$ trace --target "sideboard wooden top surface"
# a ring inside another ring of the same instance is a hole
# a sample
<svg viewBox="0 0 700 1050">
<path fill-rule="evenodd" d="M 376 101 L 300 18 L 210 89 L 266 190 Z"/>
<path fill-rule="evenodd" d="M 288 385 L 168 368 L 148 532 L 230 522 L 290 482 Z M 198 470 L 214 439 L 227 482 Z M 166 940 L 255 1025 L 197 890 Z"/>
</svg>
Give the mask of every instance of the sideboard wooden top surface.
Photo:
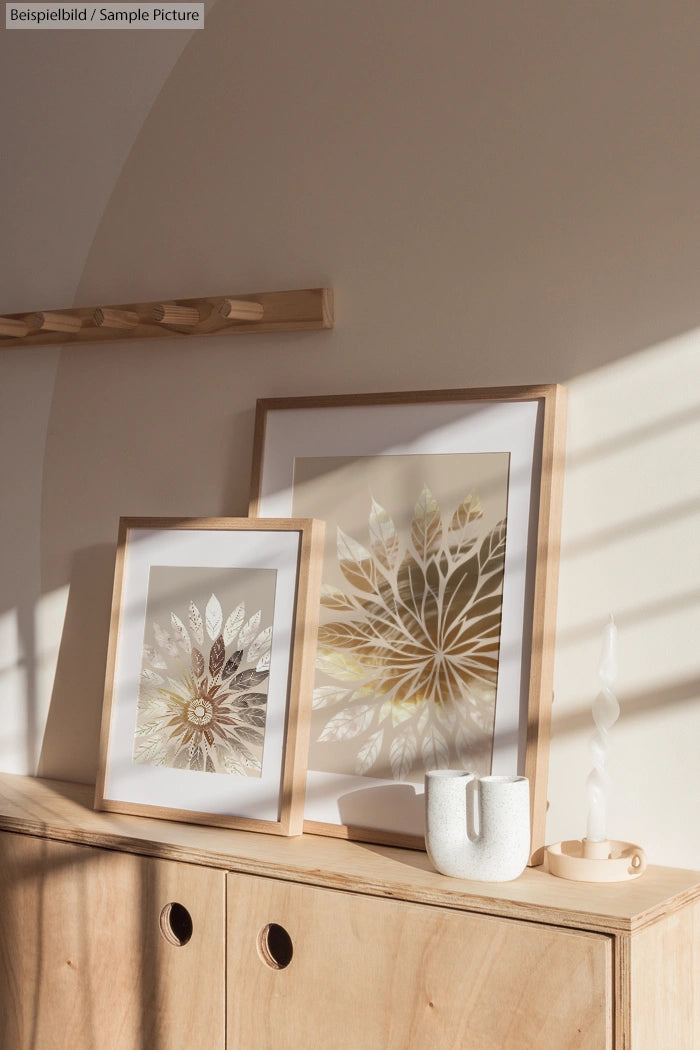
<svg viewBox="0 0 700 1050">
<path fill-rule="evenodd" d="M 93 807 L 92 786 L 0 773 L 0 829 L 64 841 L 343 890 L 518 919 L 612 933 L 637 930 L 700 897 L 700 872 L 652 866 L 638 879 L 626 883 L 592 884 L 572 882 L 554 877 L 542 867 L 527 869 L 519 879 L 506 883 L 482 883 L 445 877 L 435 872 L 425 852 L 355 842 L 309 834 L 292 838 L 97 811 Z"/>
</svg>

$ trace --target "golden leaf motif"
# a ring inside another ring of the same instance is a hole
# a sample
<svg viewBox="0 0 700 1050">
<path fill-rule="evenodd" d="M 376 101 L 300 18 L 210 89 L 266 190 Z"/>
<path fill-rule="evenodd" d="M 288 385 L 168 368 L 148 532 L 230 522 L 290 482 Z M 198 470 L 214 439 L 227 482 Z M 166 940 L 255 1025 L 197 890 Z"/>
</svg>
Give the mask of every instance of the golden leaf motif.
<svg viewBox="0 0 700 1050">
<path fill-rule="evenodd" d="M 358 590 L 371 593 L 376 589 L 376 568 L 370 552 L 363 546 L 338 528 L 337 533 L 337 544 L 339 565 L 348 582 Z"/>
<path fill-rule="evenodd" d="M 356 607 L 354 601 L 335 586 L 327 583 L 321 583 L 320 600 L 322 606 L 337 611 L 354 611 Z"/>
<path fill-rule="evenodd" d="M 463 767 L 466 753 L 473 755 L 475 770 L 489 771 L 499 654 L 506 529 L 505 521 L 489 526 L 478 494 L 471 491 L 445 520 L 429 487 L 425 484 L 417 500 L 408 536 L 402 537 L 388 512 L 373 497 L 369 513 L 369 548 L 338 528 L 338 566 L 351 587 L 346 594 L 328 583 L 323 586 L 322 606 L 336 615 L 320 625 L 317 670 L 334 682 L 357 685 L 348 703 L 346 687 L 319 685 L 315 691 L 315 718 L 324 719 L 316 739 L 322 743 L 357 740 L 354 767 L 359 774 L 395 778 L 418 777 L 423 769 L 448 767 L 452 761 Z"/>
</svg>

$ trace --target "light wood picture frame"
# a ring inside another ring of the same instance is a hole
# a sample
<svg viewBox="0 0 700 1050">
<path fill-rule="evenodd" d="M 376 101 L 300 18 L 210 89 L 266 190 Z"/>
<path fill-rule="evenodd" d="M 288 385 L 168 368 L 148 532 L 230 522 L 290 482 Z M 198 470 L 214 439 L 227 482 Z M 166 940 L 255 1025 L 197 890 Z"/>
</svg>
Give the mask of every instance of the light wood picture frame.
<svg viewBox="0 0 700 1050">
<path fill-rule="evenodd" d="M 532 864 L 540 861 L 544 842 L 567 392 L 557 385 L 532 386 L 264 399 L 257 402 L 250 508 L 251 516 L 313 516 L 326 521 L 320 622 L 304 830 L 310 832 L 405 846 L 424 846 L 424 770 L 447 765 L 482 773 L 527 775 L 531 786 Z"/>
<path fill-rule="evenodd" d="M 252 521 L 245 518 L 121 518 L 119 527 L 95 808 L 292 836 L 302 832 L 307 748 L 319 602 L 323 522 L 305 519 Z"/>
</svg>

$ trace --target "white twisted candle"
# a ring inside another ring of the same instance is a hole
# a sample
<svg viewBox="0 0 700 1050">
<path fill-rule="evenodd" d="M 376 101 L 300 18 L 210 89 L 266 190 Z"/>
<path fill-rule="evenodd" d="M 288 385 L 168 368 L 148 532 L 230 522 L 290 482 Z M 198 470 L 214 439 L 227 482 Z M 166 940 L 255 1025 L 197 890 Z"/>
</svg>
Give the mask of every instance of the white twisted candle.
<svg viewBox="0 0 700 1050">
<path fill-rule="evenodd" d="M 592 711 L 595 729 L 590 741 L 592 768 L 587 779 L 588 812 L 587 837 L 588 842 L 602 842 L 606 840 L 606 797 L 609 784 L 609 777 L 605 768 L 607 755 L 609 730 L 619 717 L 620 708 L 612 688 L 617 676 L 617 630 L 612 615 L 604 631 L 602 650 L 598 671 L 600 690 L 593 704 Z"/>
</svg>

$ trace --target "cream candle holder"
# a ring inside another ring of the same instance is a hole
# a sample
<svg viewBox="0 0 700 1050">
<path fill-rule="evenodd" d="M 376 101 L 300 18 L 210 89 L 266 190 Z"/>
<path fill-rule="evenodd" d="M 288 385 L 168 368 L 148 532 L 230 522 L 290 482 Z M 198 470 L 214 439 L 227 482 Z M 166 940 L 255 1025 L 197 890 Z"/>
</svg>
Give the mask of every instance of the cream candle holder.
<svg viewBox="0 0 700 1050">
<path fill-rule="evenodd" d="M 647 865 L 646 855 L 641 847 L 631 843 L 615 840 L 605 840 L 598 842 L 591 842 L 584 838 L 583 840 L 567 840 L 547 847 L 545 852 L 550 873 L 558 877 L 575 881 L 594 882 L 612 882 L 632 880 L 642 875 Z"/>
</svg>

